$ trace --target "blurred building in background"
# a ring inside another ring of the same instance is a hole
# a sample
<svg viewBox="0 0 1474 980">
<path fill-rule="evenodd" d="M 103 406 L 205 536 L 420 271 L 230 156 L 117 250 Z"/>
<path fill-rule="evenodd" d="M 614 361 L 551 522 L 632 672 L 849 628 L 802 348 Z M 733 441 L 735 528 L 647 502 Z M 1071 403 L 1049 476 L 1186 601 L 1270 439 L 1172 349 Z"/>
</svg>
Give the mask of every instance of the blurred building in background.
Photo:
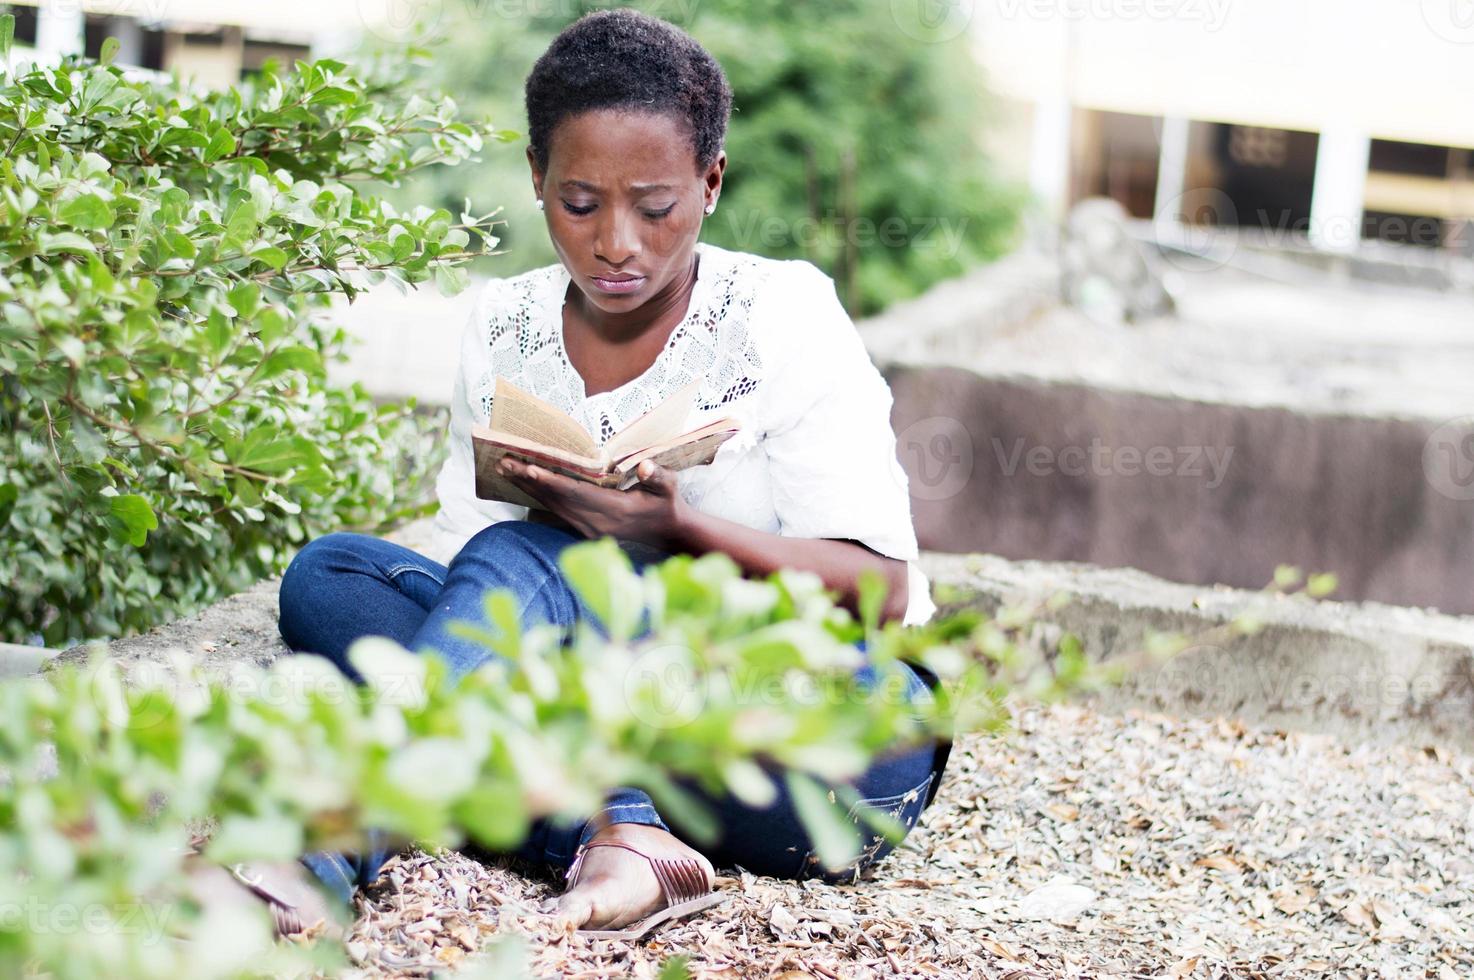
<svg viewBox="0 0 1474 980">
<path fill-rule="evenodd" d="M 1352 251 L 1375 239 L 1474 253 L 1474 109 L 1474 5 L 1462 0 L 988 0 L 973 4 L 970 25 L 992 89 L 1013 108 L 993 138 L 997 154 L 1027 179 L 1054 217 L 1086 196 L 1109 196 L 1138 218 L 1231 226 L 1287 246 L 1299 241 L 1321 250 Z"/>
<path fill-rule="evenodd" d="M 16 50 L 48 58 L 77 52 L 96 57 L 106 37 L 116 37 L 121 45 L 115 60 L 121 65 L 172 72 L 211 87 L 230 85 L 257 71 L 271 58 L 288 67 L 295 59 L 342 52 L 367 31 L 393 24 L 394 0 L 247 0 L 15 0 L 0 6 L 16 16 Z"/>
</svg>

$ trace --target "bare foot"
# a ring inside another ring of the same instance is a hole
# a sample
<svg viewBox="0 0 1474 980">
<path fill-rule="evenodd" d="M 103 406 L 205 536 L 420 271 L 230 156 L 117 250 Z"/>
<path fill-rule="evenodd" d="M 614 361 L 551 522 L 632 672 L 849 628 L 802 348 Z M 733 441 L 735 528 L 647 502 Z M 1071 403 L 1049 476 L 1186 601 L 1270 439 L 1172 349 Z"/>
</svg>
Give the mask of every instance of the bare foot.
<svg viewBox="0 0 1474 980">
<path fill-rule="evenodd" d="M 599 847 L 586 851 L 578 882 L 559 899 L 556 915 L 561 923 L 575 928 L 600 929 L 620 929 L 663 907 L 664 901 L 660 887 L 648 862 L 641 856 L 621 848 Z M 591 841 L 616 840 L 626 843 L 653 857 L 694 859 L 703 870 L 709 888 L 714 879 L 713 867 L 705 857 L 658 827 L 626 823 L 612 825 L 598 832 Z"/>
</svg>

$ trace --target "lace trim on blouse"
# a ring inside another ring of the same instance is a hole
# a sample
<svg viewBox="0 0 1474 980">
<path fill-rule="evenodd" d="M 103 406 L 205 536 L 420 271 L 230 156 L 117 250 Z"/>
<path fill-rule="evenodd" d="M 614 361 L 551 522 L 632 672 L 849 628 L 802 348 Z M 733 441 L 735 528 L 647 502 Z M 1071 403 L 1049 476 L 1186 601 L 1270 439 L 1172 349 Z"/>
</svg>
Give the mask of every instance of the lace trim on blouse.
<svg viewBox="0 0 1474 980">
<path fill-rule="evenodd" d="M 697 377 L 703 378 L 696 405 L 704 413 L 728 406 L 754 391 L 762 381 L 765 365 L 748 323 L 753 303 L 773 265 L 754 256 L 711 249 L 698 242 L 700 260 L 688 310 L 651 366 L 639 376 L 613 390 L 586 396 L 584 382 L 568 358 L 563 339 L 562 309 L 571 277 L 561 262 L 509 279 L 485 326 L 488 360 L 470 395 L 489 419 L 496 376 L 505 377 L 579 421 L 599 445 Z"/>
</svg>

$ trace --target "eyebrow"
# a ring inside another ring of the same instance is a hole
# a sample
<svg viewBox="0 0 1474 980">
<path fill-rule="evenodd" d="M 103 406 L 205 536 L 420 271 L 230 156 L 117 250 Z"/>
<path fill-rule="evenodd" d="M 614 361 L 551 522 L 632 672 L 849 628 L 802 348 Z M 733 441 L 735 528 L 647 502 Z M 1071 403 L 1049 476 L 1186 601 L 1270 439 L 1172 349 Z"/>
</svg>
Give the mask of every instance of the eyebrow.
<svg viewBox="0 0 1474 980">
<path fill-rule="evenodd" d="M 659 183 L 657 184 L 636 184 L 630 185 L 630 189 L 639 193 L 644 193 L 649 191 L 674 189 L 675 185 Z M 560 186 L 569 187 L 575 187 L 597 193 L 602 190 L 596 185 L 582 180 L 571 179 L 561 182 Z"/>
</svg>

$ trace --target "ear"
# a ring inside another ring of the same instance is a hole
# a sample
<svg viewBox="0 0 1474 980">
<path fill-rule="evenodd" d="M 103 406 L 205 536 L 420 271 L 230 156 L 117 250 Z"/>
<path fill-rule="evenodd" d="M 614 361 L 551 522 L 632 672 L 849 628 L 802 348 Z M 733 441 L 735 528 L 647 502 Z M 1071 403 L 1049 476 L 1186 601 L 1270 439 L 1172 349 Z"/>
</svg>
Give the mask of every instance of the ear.
<svg viewBox="0 0 1474 980">
<path fill-rule="evenodd" d="M 727 164 L 727 158 L 725 150 L 721 150 L 702 178 L 706 194 L 709 199 L 719 194 L 721 189 L 724 171 Z"/>
<path fill-rule="evenodd" d="M 534 193 L 540 196 L 541 188 L 544 180 L 545 174 L 538 169 L 535 156 L 532 149 L 529 145 L 525 150 L 525 155 L 530 168 L 533 185 Z"/>
</svg>

